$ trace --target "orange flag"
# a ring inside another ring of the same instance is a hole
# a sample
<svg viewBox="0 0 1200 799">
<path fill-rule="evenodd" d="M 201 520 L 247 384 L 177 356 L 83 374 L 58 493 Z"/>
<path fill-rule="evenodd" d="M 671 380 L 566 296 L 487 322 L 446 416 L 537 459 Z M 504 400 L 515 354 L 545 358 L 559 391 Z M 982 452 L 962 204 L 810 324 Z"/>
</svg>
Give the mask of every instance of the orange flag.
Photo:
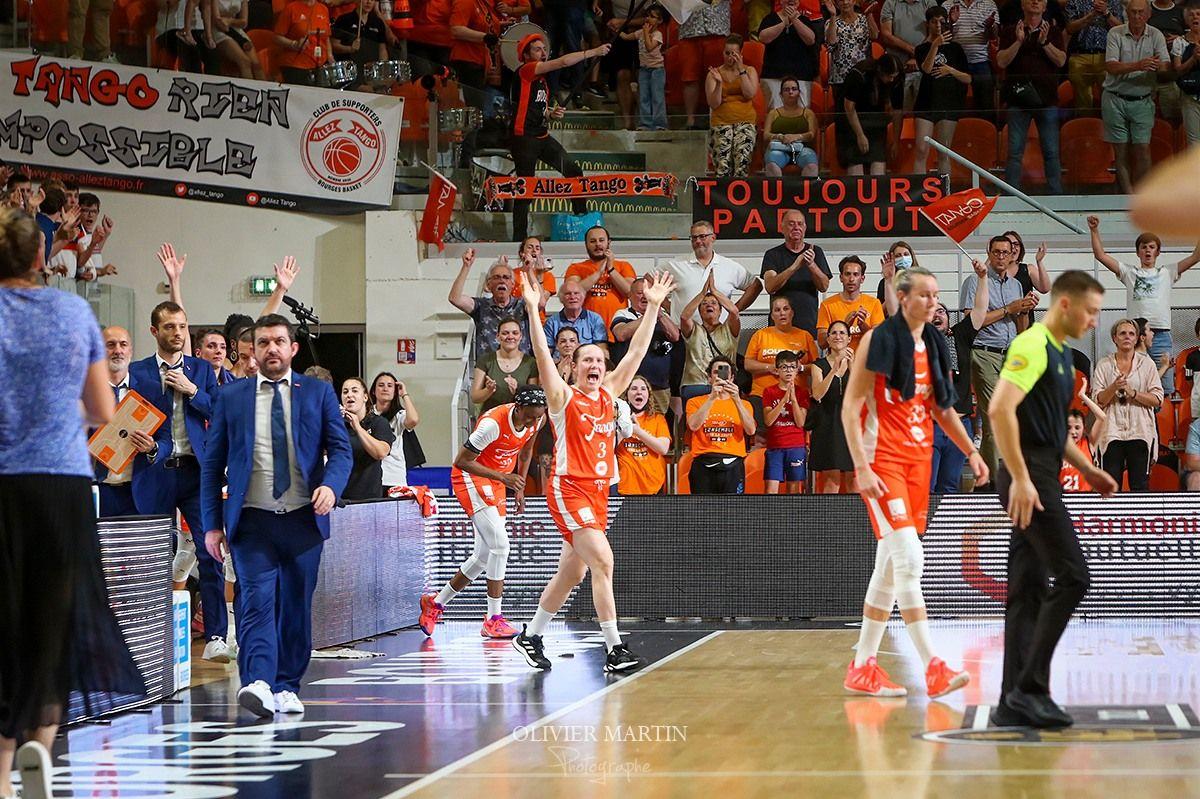
<svg viewBox="0 0 1200 799">
<path fill-rule="evenodd" d="M 975 230 L 992 209 L 999 197 L 987 198 L 981 189 L 974 188 L 949 195 L 924 207 L 920 211 L 937 229 L 957 243 L 960 243 Z"/>
</svg>

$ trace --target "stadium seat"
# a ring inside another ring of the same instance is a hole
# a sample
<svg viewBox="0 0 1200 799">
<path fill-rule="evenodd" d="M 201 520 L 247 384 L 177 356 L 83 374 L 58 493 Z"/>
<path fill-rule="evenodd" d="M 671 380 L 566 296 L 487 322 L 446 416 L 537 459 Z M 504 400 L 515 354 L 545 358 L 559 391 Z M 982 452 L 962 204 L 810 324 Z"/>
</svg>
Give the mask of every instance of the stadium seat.
<svg viewBox="0 0 1200 799">
<path fill-rule="evenodd" d="M 832 99 L 832 94 L 823 86 L 814 80 L 811 87 L 811 96 L 809 106 L 817 116 L 819 125 L 825 121 L 824 117 L 831 112 L 830 106 Z"/>
<path fill-rule="evenodd" d="M 49 44 L 58 45 L 67 43 L 67 2 L 38 2 L 33 4 L 31 20 L 31 37 L 35 44 Z M 17 3 L 18 7 L 25 4 Z"/>
<path fill-rule="evenodd" d="M 1156 414 L 1156 423 L 1158 435 L 1159 450 L 1169 448 L 1176 437 L 1176 416 L 1175 405 L 1169 401 L 1164 401 Z"/>
<path fill-rule="evenodd" d="M 754 40 L 748 40 L 743 44 L 742 53 L 744 63 L 754 67 L 757 72 L 761 74 L 763 68 L 763 64 L 765 53 L 765 45 L 758 41 Z"/>
<path fill-rule="evenodd" d="M 282 78 L 276 64 L 277 50 L 274 31 L 255 29 L 246 32 L 258 53 L 264 72 L 269 79 L 278 81 Z"/>
<path fill-rule="evenodd" d="M 1181 350 L 1176 358 L 1174 370 L 1174 383 L 1177 393 L 1189 400 L 1194 384 L 1194 375 L 1187 367 L 1186 360 L 1200 348 L 1195 345 Z"/>
<path fill-rule="evenodd" d="M 1167 120 L 1160 117 L 1155 119 L 1152 130 L 1150 146 L 1152 163 L 1157 163 L 1171 157 L 1175 152 L 1175 130 Z"/>
<path fill-rule="evenodd" d="M 1103 140 L 1103 123 L 1098 117 L 1081 117 L 1067 121 L 1060 130 L 1060 143 L 1064 180 L 1072 185 L 1079 186 L 1111 184 L 1117 179 L 1113 170 L 1114 154 L 1112 145 Z"/>
<path fill-rule="evenodd" d="M 1151 466 L 1149 478 L 1149 489 L 1153 492 L 1177 492 L 1181 490 L 1181 483 L 1179 474 L 1173 469 L 1161 463 L 1156 463 Z"/>
<path fill-rule="evenodd" d="M 765 494 L 765 486 L 763 475 L 765 464 L 765 449 L 761 448 L 749 452 L 744 461 L 745 477 L 744 494 Z M 677 464 L 676 494 L 682 495 L 691 493 L 688 475 L 693 458 L 690 450 L 679 457 Z"/>
<path fill-rule="evenodd" d="M 1024 185 L 1035 183 L 1045 183 L 1045 173 L 1044 162 L 1040 145 L 1040 139 L 1036 122 L 1032 122 L 1029 127 L 1023 155 L 1021 180 Z M 1008 146 L 1008 131 L 1006 125 L 1000 133 L 998 156 L 999 165 L 1002 169 L 1007 162 Z"/>
<path fill-rule="evenodd" d="M 688 450 L 679 457 L 676 464 L 676 494 L 681 495 L 690 494 L 690 483 L 688 475 L 693 458 L 691 450 Z"/>
<path fill-rule="evenodd" d="M 831 123 L 826 128 L 822 140 L 822 145 L 820 154 L 821 160 L 821 167 L 820 172 L 822 176 L 839 176 L 845 173 L 841 167 L 837 155 L 835 125 Z"/>
<path fill-rule="evenodd" d="M 928 171 L 930 163 L 936 164 L 936 151 L 930 148 L 926 164 L 923 169 L 918 167 L 915 163 L 915 120 L 911 117 L 905 117 L 902 123 L 899 145 L 899 150 L 895 162 L 888 165 L 889 171 L 894 174 L 908 175 L 913 174 L 922 174 Z M 889 122 L 888 129 L 889 140 L 893 133 L 893 126 Z"/>
<path fill-rule="evenodd" d="M 965 117 L 959 121 L 955 128 L 951 144 L 952 150 L 985 169 L 992 170 L 997 166 L 998 137 L 995 125 L 989 120 L 973 117 Z M 972 172 L 953 161 L 951 167 L 951 179 L 969 179 Z M 937 152 L 931 147 L 931 154 Z"/>
</svg>

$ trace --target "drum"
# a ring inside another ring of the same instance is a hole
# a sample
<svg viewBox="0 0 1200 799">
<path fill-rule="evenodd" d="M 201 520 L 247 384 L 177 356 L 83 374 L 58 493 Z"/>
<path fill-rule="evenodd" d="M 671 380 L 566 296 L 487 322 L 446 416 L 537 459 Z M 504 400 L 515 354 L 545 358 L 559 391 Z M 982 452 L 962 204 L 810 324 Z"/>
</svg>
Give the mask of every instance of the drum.
<svg viewBox="0 0 1200 799">
<path fill-rule="evenodd" d="M 507 151 L 493 150 L 481 150 L 471 161 L 470 172 L 471 186 L 476 203 L 476 210 L 486 210 L 486 199 L 484 190 L 485 182 L 489 177 L 501 177 L 514 175 L 516 168 L 515 164 L 507 155 Z M 507 203 L 509 207 L 511 210 L 511 203 Z"/>
<path fill-rule="evenodd" d="M 501 35 L 499 44 L 500 54 L 505 67 L 513 71 L 517 71 L 521 65 L 517 49 L 520 41 L 525 37 L 531 34 L 537 34 L 546 35 L 544 29 L 534 23 L 526 22 L 519 22 L 509 26 Z"/>
<path fill-rule="evenodd" d="M 358 76 L 358 65 L 351 61 L 338 61 L 317 67 L 312 73 L 313 85 L 325 88 L 341 88 L 355 82 Z"/>
<path fill-rule="evenodd" d="M 409 62 L 395 60 L 377 61 L 365 64 L 363 71 L 364 81 L 376 90 L 382 90 L 389 89 L 397 83 L 406 83 L 412 81 L 412 71 Z"/>
<path fill-rule="evenodd" d="M 474 107 L 454 107 L 439 109 L 439 129 L 443 131 L 452 130 L 471 130 L 478 129 L 482 123 L 482 110 Z"/>
</svg>

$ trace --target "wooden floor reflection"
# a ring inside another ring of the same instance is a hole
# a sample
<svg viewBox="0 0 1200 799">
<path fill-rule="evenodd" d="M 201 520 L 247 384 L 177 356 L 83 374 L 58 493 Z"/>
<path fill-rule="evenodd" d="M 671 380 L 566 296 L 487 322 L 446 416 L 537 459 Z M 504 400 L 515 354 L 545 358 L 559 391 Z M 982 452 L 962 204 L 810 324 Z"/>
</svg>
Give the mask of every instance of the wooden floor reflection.
<svg viewBox="0 0 1200 799">
<path fill-rule="evenodd" d="M 851 797 L 855 799 L 1038 797 L 1200 797 L 1200 739 L 1176 736 L 1161 742 L 1152 734 L 1108 735 L 1099 729 L 1053 745 L 930 742 L 919 734 L 974 724 L 974 706 L 995 704 L 1000 683 L 1003 632 L 999 624 L 933 624 L 938 651 L 951 665 L 964 664 L 973 678 L 967 689 L 934 702 L 925 697 L 919 662 L 900 624 L 890 626 L 879 662 L 911 692 L 906 701 L 847 697 L 840 685 L 858 630 L 725 630 L 682 650 L 644 674 L 623 681 L 452 765 L 398 790 L 391 797 L 657 797 Z M 1068 631 L 1055 662 L 1052 690 L 1061 704 L 1114 707 L 1113 717 L 1139 718 L 1135 708 L 1166 705 L 1200 708 L 1195 669 L 1200 653 L 1200 624 L 1076 622 Z M 1193 711 L 1177 718 L 1184 727 L 1197 722 Z"/>
</svg>

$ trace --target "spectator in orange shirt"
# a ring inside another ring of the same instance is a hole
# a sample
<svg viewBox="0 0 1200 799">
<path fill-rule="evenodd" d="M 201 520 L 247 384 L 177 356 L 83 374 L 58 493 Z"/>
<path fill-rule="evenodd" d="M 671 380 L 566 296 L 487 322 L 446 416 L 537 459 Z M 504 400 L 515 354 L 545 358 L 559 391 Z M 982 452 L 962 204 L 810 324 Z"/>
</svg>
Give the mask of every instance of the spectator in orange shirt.
<svg viewBox="0 0 1200 799">
<path fill-rule="evenodd" d="M 661 493 L 666 481 L 666 455 L 670 447 L 670 435 L 666 418 L 651 402 L 651 387 L 647 379 L 638 374 L 631 382 L 625 397 L 632 413 L 632 434 L 617 445 L 616 452 L 619 480 L 617 492 L 622 495 L 649 495 Z"/>
<path fill-rule="evenodd" d="M 885 316 L 882 303 L 874 297 L 863 294 L 861 290 L 865 277 L 866 265 L 860 257 L 851 255 L 844 258 L 839 262 L 839 273 L 843 291 L 825 299 L 819 307 L 817 326 L 818 342 L 822 348 L 828 347 L 827 332 L 832 321 L 838 320 L 846 322 L 851 332 L 851 348 L 855 349 L 867 331 L 883 323 Z"/>
<path fill-rule="evenodd" d="M 686 405 L 687 426 L 692 433 L 691 448 L 693 459 L 689 472 L 691 494 L 744 494 L 746 439 L 756 434 L 757 426 L 751 405 L 740 397 L 738 388 L 733 381 L 733 364 L 729 359 L 722 356 L 713 359 L 708 371 L 712 391 L 707 395 L 694 397 Z"/>
<path fill-rule="evenodd" d="M 1068 413 L 1067 423 L 1069 438 L 1091 461 L 1095 463 L 1095 456 L 1085 432 L 1085 419 L 1083 413 L 1072 408 Z M 1092 492 L 1092 488 L 1077 468 L 1064 459 L 1060 471 L 1060 482 L 1064 492 Z"/>
<path fill-rule="evenodd" d="M 594 226 L 585 233 L 585 243 L 588 259 L 569 265 L 564 278 L 576 277 L 588 295 L 583 307 L 598 314 L 610 330 L 613 317 L 626 306 L 636 274 L 631 264 L 625 261 L 615 260 L 611 248 L 611 240 L 607 229 L 601 226 Z M 609 341 L 615 341 L 610 331 Z"/>
<path fill-rule="evenodd" d="M 316 0 L 293 0 L 277 16 L 274 31 L 278 49 L 278 62 L 284 83 L 299 85 L 314 85 L 312 70 L 333 60 L 330 35 L 331 23 L 327 6 Z"/>
<path fill-rule="evenodd" d="M 761 398 L 765 389 L 776 381 L 775 358 L 780 351 L 789 350 L 796 353 L 801 365 L 800 374 L 804 376 L 803 385 L 807 386 L 806 366 L 814 361 L 818 355 L 816 344 L 808 331 L 793 326 L 793 308 L 787 296 L 779 295 L 773 298 L 771 305 L 771 326 L 756 331 L 751 338 L 746 350 L 744 364 L 745 368 L 753 377 L 751 396 Z"/>
</svg>

